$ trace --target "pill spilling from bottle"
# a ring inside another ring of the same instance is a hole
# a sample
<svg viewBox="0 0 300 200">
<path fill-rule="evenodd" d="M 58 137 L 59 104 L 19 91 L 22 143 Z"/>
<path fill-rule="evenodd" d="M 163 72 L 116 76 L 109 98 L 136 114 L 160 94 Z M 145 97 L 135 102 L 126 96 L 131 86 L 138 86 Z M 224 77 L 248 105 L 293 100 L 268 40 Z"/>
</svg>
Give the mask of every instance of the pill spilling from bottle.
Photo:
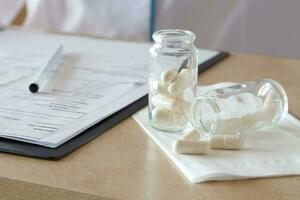
<svg viewBox="0 0 300 200">
<path fill-rule="evenodd" d="M 184 30 L 161 30 L 153 34 L 154 43 L 150 51 L 150 56 L 153 62 L 150 65 L 148 102 L 149 122 L 151 126 L 161 131 L 182 133 L 191 127 L 194 129 L 187 132 L 180 138 L 174 142 L 173 147 L 174 151 L 178 153 L 193 154 L 205 154 L 209 152 L 209 149 L 238 150 L 243 148 L 244 144 L 243 134 L 235 135 L 238 133 L 278 124 L 288 114 L 288 101 L 286 93 L 281 84 L 274 80 L 268 79 L 263 79 L 216 89 L 209 91 L 202 95 L 196 96 L 198 69 L 198 56 L 197 49 L 193 44 L 195 36 L 192 32 Z"/>
<path fill-rule="evenodd" d="M 218 135 L 212 136 L 207 140 L 198 140 L 200 139 L 200 135 L 197 131 L 193 130 L 185 133 L 182 137 L 177 140 L 176 139 L 173 143 L 173 150 L 175 153 L 182 154 L 207 154 L 209 151 L 209 149 L 214 149 L 235 150 L 239 150 L 243 148 L 244 144 L 244 140 L 242 136 L 238 135 Z"/>
</svg>

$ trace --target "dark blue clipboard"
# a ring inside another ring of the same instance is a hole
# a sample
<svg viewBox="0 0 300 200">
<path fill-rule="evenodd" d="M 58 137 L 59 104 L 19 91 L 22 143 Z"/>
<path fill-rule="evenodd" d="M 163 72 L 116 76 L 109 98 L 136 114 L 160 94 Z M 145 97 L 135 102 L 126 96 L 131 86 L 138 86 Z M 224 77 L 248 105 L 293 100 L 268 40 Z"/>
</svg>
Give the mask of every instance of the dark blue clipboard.
<svg viewBox="0 0 300 200">
<path fill-rule="evenodd" d="M 74 151 L 95 138 L 122 121 L 129 117 L 136 112 L 144 107 L 148 104 L 148 99 L 147 95 L 146 95 L 114 114 L 110 116 L 98 123 L 84 131 L 80 134 L 71 139 L 63 144 L 55 148 L 50 148 L 38 145 L 12 140 L 10 139 L 0 138 L 0 152 L 3 152 L 38 158 L 52 160 L 58 160 L 63 158 L 67 155 Z M 198 72 L 200 73 L 218 63 L 229 56 L 229 53 L 225 52 L 219 52 L 217 55 L 206 61 L 198 66 Z"/>
</svg>

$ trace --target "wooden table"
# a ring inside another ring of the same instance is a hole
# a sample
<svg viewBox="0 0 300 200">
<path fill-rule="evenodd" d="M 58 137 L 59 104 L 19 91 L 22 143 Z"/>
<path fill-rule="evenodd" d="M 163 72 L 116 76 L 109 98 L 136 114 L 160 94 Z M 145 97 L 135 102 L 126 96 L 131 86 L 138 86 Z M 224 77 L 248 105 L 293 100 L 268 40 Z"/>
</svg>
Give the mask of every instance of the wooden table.
<svg viewBox="0 0 300 200">
<path fill-rule="evenodd" d="M 0 153 L 0 199 L 128 199 L 132 200 L 153 199 L 159 200 L 204 199 L 208 200 L 219 199 L 226 200 L 241 199 L 245 200 L 250 199 L 300 199 L 300 176 L 224 182 L 210 182 L 193 185 L 188 182 L 172 163 L 143 131 L 133 119 L 129 118 L 65 158 L 59 161 L 48 161 L 2 153 Z M 286 89 L 289 97 L 290 107 L 290 112 L 300 118 L 300 90 L 299 86 L 300 80 L 300 60 L 293 60 L 251 55 L 233 54 L 231 57 L 214 67 L 206 71 L 199 76 L 200 84 L 209 84 L 222 81 L 231 81 L 242 82 L 264 78 L 271 78 L 280 81 Z"/>
</svg>

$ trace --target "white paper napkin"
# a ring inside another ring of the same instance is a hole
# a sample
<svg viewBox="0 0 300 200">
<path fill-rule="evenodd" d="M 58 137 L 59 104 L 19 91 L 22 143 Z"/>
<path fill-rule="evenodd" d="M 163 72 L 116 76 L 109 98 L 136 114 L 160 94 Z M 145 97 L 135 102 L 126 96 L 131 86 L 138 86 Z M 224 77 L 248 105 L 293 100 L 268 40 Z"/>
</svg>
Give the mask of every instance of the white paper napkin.
<svg viewBox="0 0 300 200">
<path fill-rule="evenodd" d="M 289 114 L 286 119 L 281 122 L 279 126 L 251 133 L 244 135 L 245 143 L 243 150 L 210 150 L 208 155 L 189 155 L 177 154 L 172 151 L 172 143 L 182 135 L 179 133 L 169 133 L 157 130 L 151 127 L 148 122 L 148 109 L 144 108 L 133 116 L 136 121 L 140 124 L 147 133 L 167 155 L 190 182 L 194 183 L 198 183 L 206 181 L 219 180 L 232 180 L 265 177 L 285 176 L 290 175 L 296 175 L 300 174 L 300 123 L 296 118 Z M 201 87 L 201 93 L 205 92 L 212 89 L 230 85 L 231 83 L 222 83 L 210 86 Z"/>
</svg>

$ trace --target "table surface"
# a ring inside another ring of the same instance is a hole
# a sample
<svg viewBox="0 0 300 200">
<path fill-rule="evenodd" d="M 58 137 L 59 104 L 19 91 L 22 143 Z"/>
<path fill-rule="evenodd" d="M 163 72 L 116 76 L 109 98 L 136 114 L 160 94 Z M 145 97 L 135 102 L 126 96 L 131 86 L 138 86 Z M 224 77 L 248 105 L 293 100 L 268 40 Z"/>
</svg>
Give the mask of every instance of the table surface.
<svg viewBox="0 0 300 200">
<path fill-rule="evenodd" d="M 129 199 L 133 200 L 152 199 L 160 200 L 171 199 L 220 199 L 225 200 L 246 199 L 299 199 L 300 176 L 285 177 L 222 182 L 209 182 L 193 185 L 189 183 L 174 165 L 145 133 L 133 119 L 129 118 L 60 161 L 49 161 L 2 153 L 0 153 L 0 198 L 13 199 Z M 298 86 L 300 82 L 300 60 L 293 60 L 253 55 L 233 54 L 232 56 L 210 69 L 199 75 L 199 84 L 210 84 L 222 81 L 228 81 L 243 82 L 256 79 L 271 78 L 280 81 L 289 94 L 290 112 L 297 117 L 300 118 L 300 90 Z"/>
</svg>

